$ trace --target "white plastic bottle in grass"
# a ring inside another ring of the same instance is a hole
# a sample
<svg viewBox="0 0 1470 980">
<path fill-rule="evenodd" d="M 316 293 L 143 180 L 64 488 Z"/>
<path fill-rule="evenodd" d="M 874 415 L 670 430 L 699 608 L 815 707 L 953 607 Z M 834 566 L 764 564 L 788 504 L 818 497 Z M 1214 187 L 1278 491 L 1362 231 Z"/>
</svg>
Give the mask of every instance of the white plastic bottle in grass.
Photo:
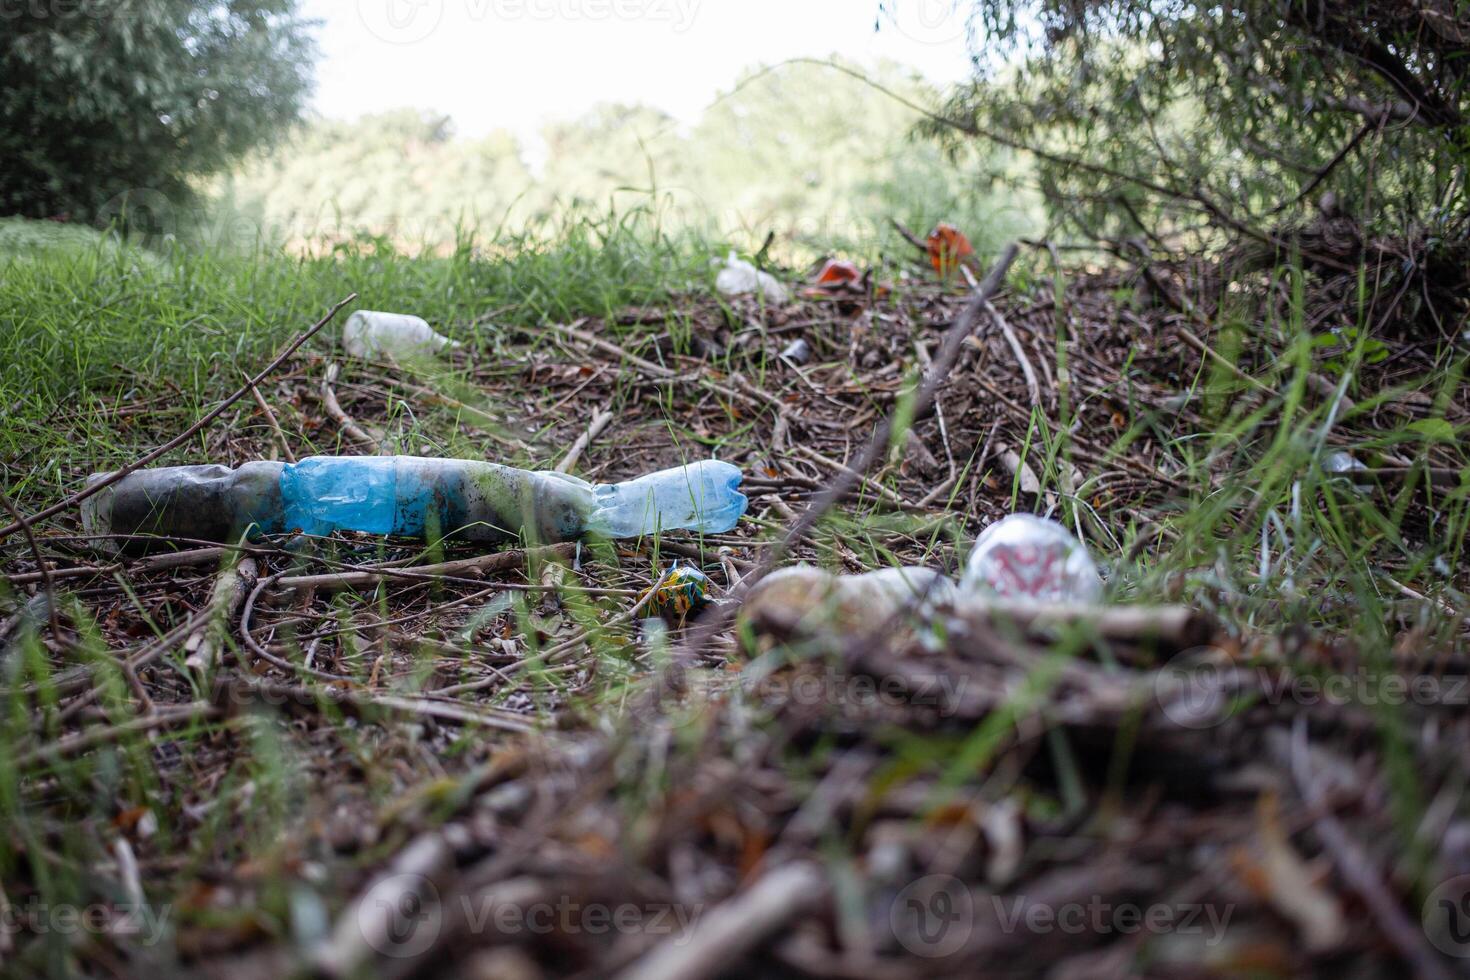
<svg viewBox="0 0 1470 980">
<path fill-rule="evenodd" d="M 354 312 L 344 325 L 342 334 L 344 350 L 354 357 L 370 358 L 382 355 L 399 356 L 433 353 L 462 346 L 456 342 L 435 332 L 425 320 L 413 315 L 361 310 Z"/>
<path fill-rule="evenodd" d="M 988 526 L 975 541 L 961 580 L 961 591 L 975 595 L 1042 602 L 1096 602 L 1102 595 L 1102 583 L 1096 566 L 1084 545 L 1057 522 L 1027 514 L 1012 514 Z"/>
<path fill-rule="evenodd" d="M 725 266 L 717 274 L 716 287 L 719 292 L 728 297 L 752 294 L 759 294 L 766 304 L 773 306 L 785 304 L 790 299 L 786 288 L 779 280 L 748 262 L 739 258 L 733 250 L 728 255 Z"/>
</svg>

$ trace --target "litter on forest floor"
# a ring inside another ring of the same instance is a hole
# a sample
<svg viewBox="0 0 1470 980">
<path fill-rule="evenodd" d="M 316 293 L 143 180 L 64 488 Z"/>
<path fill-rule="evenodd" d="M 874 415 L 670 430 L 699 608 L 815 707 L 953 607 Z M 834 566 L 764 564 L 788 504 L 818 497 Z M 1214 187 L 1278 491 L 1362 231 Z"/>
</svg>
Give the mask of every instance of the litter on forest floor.
<svg viewBox="0 0 1470 980">
<path fill-rule="evenodd" d="M 919 566 L 896 566 L 858 574 L 840 575 L 805 563 L 772 572 L 749 591 L 739 615 L 754 634 L 780 640 L 798 638 L 834 643 L 848 652 L 865 643 L 880 647 L 902 646 L 902 637 L 927 637 L 923 642 L 936 651 L 955 646 L 955 637 L 999 628 L 1029 640 L 1048 641 L 1079 629 L 1096 643 L 1117 644 L 1173 652 L 1205 644 L 1219 628 L 1211 616 L 1193 607 L 1181 605 L 1105 605 L 1089 601 L 1053 601 L 1009 597 L 958 587 L 938 570 Z"/>
<path fill-rule="evenodd" d="M 640 602 L 646 601 L 646 608 L 649 613 L 663 617 L 676 623 L 681 623 L 692 613 L 697 613 L 709 604 L 712 585 L 707 575 L 691 565 L 676 565 L 666 575 L 638 597 Z"/>
<path fill-rule="evenodd" d="M 1366 465 L 1346 451 L 1335 451 L 1328 455 L 1323 462 L 1323 471 L 1335 475 L 1342 475 L 1362 471 L 1367 469 Z"/>
<path fill-rule="evenodd" d="M 882 299 L 889 295 L 892 287 L 888 283 L 874 283 L 872 270 L 864 270 L 852 261 L 828 258 L 820 266 L 808 283 L 800 289 L 798 294 L 801 299 L 828 300 L 839 300 L 839 309 L 845 308 L 849 304 L 872 299 Z"/>
<path fill-rule="evenodd" d="M 811 349 L 809 343 L 803 338 L 798 338 L 782 349 L 779 356 L 799 366 L 809 362 L 811 355 Z"/>
<path fill-rule="evenodd" d="M 732 251 L 728 255 L 724 266 L 717 275 L 716 288 L 723 296 L 730 297 L 757 294 L 769 305 L 783 305 L 789 300 L 789 294 L 785 286 L 772 275 L 741 259 Z"/>
<path fill-rule="evenodd" d="M 1085 546 L 1055 521 L 1024 513 L 1010 515 L 988 526 L 978 537 L 967 561 L 961 584 L 962 591 L 1018 599 L 1058 602 L 1095 602 L 1102 594 L 1102 584 L 1097 568 Z"/>
<path fill-rule="evenodd" d="M 1087 549 L 1056 522 L 1024 513 L 1010 515 L 987 527 L 975 542 L 958 586 L 936 569 L 918 566 L 888 567 L 860 574 L 842 575 L 805 564 L 773 571 L 751 589 L 742 612 L 757 632 L 785 635 L 801 632 L 858 633 L 880 628 L 889 620 L 906 615 L 927 620 L 939 611 L 961 605 L 1047 604 L 1057 608 L 1088 607 L 1097 613 L 1103 585 Z"/>
<path fill-rule="evenodd" d="M 1465 769 L 1465 574 L 1432 542 L 1461 521 L 1465 465 L 1455 442 L 1391 443 L 1430 407 L 1401 397 L 1296 431 L 1283 486 L 1264 494 L 1253 445 L 1270 443 L 1283 408 L 1260 389 L 1289 390 L 1293 359 L 1271 345 L 1242 348 L 1229 384 L 1180 396 L 1181 385 L 1210 373 L 1219 310 L 1180 312 L 1187 273 L 1154 263 L 1148 299 L 1136 269 L 1039 278 L 977 301 L 932 274 L 922 237 L 911 237 L 921 270 L 890 303 L 818 300 L 776 309 L 701 293 L 564 324 L 535 319 L 455 361 L 516 432 L 545 432 L 504 462 L 540 466 L 545 446 L 570 447 L 558 465 L 606 485 L 713 451 L 742 469 L 752 512 L 729 534 L 650 536 L 616 546 L 433 550 L 392 537 L 297 550 L 281 538 L 204 547 L 178 534 L 145 558 L 81 559 L 76 525 L 42 509 L 34 548 L 17 523 L 0 611 L 0 680 L 26 712 L 11 747 L 23 817 L 38 845 L 4 884 L 15 909 L 47 896 L 30 869 L 53 863 L 87 883 L 78 900 L 106 900 L 126 852 L 149 899 L 176 910 L 178 929 L 157 953 L 214 976 L 287 975 L 319 939 L 344 974 L 561 976 L 644 975 L 690 949 L 714 972 L 927 980 L 988 972 L 1088 976 L 1266 965 L 1272 975 L 1306 974 L 1363 955 L 1365 975 L 1405 973 L 1443 932 L 1415 930 L 1425 890 L 1399 872 L 1406 843 L 1422 842 L 1427 886 L 1462 866 L 1470 828 L 1451 806 Z M 307 460 L 338 428 L 311 408 L 327 352 L 292 348 L 204 421 L 240 404 L 236 425 L 178 430 L 149 389 L 120 400 L 119 434 L 232 462 L 291 447 Z M 342 411 L 385 432 L 406 403 L 433 445 L 477 445 L 485 423 L 396 372 L 349 364 Z M 988 910 L 1180 907 L 1229 913 L 1205 946 L 1202 934 L 1011 929 Z M 699 915 L 692 936 L 645 930 L 473 932 L 485 909 L 648 907 Z M 1362 394 L 1414 388 L 1423 339 L 1389 339 L 1394 355 L 1354 372 Z M 1067 515 L 1055 539 L 1003 551 L 1020 507 Z M 67 948 L 92 974 L 144 954 L 114 935 Z M 283 887 L 318 923 L 300 934 L 257 856 L 261 839 L 292 874 Z M 1403 822 L 1387 790 L 1409 772 L 1435 817 Z M 123 779 L 142 788 L 109 810 L 81 812 L 74 794 Z M 199 469 L 217 483 L 281 480 L 282 463 Z M 1086 568 L 1056 602 L 1028 596 L 1085 557 Z M 1401 538 L 1376 540 L 1378 498 L 1401 509 Z M 1260 530 L 1271 576 L 1256 583 L 1240 560 Z M 1338 538 L 1363 552 L 1372 580 L 1346 577 Z M 1330 417 L 1333 386 L 1305 385 L 1303 409 Z M 1041 421 L 1064 443 L 1044 469 L 1034 448 Z M 909 411 L 914 378 L 936 378 L 932 409 Z M 811 353 L 801 370 L 770 362 L 797 337 Z M 901 412 L 908 431 L 897 439 L 860 440 Z M 1286 292 L 1272 289 L 1271 323 L 1293 323 Z M 251 424 L 252 384 L 280 425 Z M 1349 449 L 1370 468 L 1335 472 L 1330 453 Z M 43 939 L 18 932 L 18 954 L 39 962 Z M 948 324 L 967 332 L 947 359 L 937 333 Z M 961 590 L 967 557 L 993 586 Z M 699 572 L 716 600 L 695 620 Z M 16 506 L 39 507 L 40 467 Z M 174 842 L 207 842 L 184 861 Z"/>
<path fill-rule="evenodd" d="M 917 566 L 888 567 L 860 574 L 840 575 L 805 564 L 774 571 L 752 588 L 745 608 L 755 611 L 755 618 L 774 622 L 796 622 L 818 607 L 828 607 L 833 624 L 873 624 L 906 611 L 926 615 L 966 597 L 1054 603 L 1096 603 L 1102 593 L 1102 581 L 1086 547 L 1054 521 L 1024 513 L 1009 515 L 988 526 L 975 541 L 958 586 L 936 569 Z"/>
<path fill-rule="evenodd" d="M 940 223 L 931 231 L 926 240 L 930 261 L 936 272 L 945 277 L 955 273 L 961 265 L 974 260 L 974 249 L 968 238 L 953 225 L 946 223 Z"/>
<path fill-rule="evenodd" d="M 863 278 L 863 274 L 856 264 L 847 260 L 829 259 L 824 262 L 814 280 L 815 284 L 822 286 L 832 286 L 859 283 Z"/>
<path fill-rule="evenodd" d="M 956 594 L 954 584 L 940 572 L 930 568 L 914 566 L 884 568 L 860 574 L 840 575 L 805 563 L 771 572 L 750 590 L 741 612 L 757 632 L 783 636 L 805 631 L 829 631 L 839 634 L 871 629 L 900 614 L 930 615 L 936 607 L 952 602 Z"/>
<path fill-rule="evenodd" d="M 480 461 L 403 456 L 314 456 L 296 463 L 250 462 L 233 469 L 217 464 L 136 470 L 83 502 L 83 522 L 89 534 L 170 536 L 231 543 L 248 531 L 255 535 L 293 532 L 324 536 L 338 530 L 429 539 L 451 536 L 475 543 L 498 543 L 525 537 L 544 542 L 571 541 L 590 533 L 623 538 L 676 529 L 719 533 L 730 530 L 745 511 L 748 499 L 737 489 L 743 477 L 738 467 L 712 459 L 654 472 L 622 483 L 596 485 L 556 471 L 532 471 Z"/>
<path fill-rule="evenodd" d="M 461 344 L 439 334 L 422 318 L 412 315 L 360 310 L 353 313 L 345 323 L 342 332 L 343 346 L 347 353 L 355 357 L 398 356 L 438 352 L 458 348 Z"/>
</svg>

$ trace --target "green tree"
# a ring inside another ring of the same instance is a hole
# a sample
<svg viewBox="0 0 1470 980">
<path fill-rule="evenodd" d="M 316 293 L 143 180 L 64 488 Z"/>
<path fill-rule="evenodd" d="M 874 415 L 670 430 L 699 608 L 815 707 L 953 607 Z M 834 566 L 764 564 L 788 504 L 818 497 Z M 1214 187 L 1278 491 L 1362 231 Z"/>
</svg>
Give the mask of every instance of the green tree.
<svg viewBox="0 0 1470 980">
<path fill-rule="evenodd" d="M 745 227 L 759 240 L 768 229 L 801 235 L 816 243 L 866 239 L 891 216 L 921 227 L 937 220 L 955 221 L 983 239 L 998 238 L 1031 218 L 1029 200 L 998 220 L 999 201 L 989 185 L 1011 172 L 1010 154 L 968 147 L 947 162 L 932 143 L 907 138 L 920 114 L 913 106 L 934 104 L 936 93 L 917 75 L 888 61 L 864 71 L 834 62 L 800 60 L 751 71 L 704 113 L 690 140 L 692 187 L 721 216 L 723 227 Z"/>
<path fill-rule="evenodd" d="M 13 3 L 0 6 L 0 192 L 0 212 L 42 217 L 66 214 L 85 219 L 105 215 L 129 192 L 161 195 L 173 205 L 188 197 L 189 179 L 220 170 L 297 119 L 307 91 L 314 46 L 292 0 L 75 0 L 61 3 Z"/>
<path fill-rule="evenodd" d="M 1157 253 L 1202 250 L 1234 258 L 1231 268 L 1246 271 L 1296 255 L 1319 273 L 1351 274 L 1365 260 L 1375 265 L 1432 315 L 1436 295 L 1458 309 L 1470 243 L 1470 3 L 1462 0 L 968 0 L 977 73 L 924 128 L 958 146 L 980 141 L 1027 149 L 1035 159 L 1042 189 L 1058 229 Z M 909 0 L 882 0 L 888 10 Z"/>
</svg>

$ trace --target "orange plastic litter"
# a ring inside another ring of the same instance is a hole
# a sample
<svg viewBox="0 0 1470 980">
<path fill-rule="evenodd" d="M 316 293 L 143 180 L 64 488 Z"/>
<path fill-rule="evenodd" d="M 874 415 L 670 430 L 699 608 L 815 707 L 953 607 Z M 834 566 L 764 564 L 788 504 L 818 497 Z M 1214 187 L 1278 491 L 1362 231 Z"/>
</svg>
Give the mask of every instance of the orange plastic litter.
<svg viewBox="0 0 1470 980">
<path fill-rule="evenodd" d="M 966 258 L 974 255 L 974 249 L 967 237 L 954 226 L 946 223 L 939 223 L 927 237 L 929 257 L 934 268 L 942 276 L 947 276 L 956 271 Z"/>
</svg>

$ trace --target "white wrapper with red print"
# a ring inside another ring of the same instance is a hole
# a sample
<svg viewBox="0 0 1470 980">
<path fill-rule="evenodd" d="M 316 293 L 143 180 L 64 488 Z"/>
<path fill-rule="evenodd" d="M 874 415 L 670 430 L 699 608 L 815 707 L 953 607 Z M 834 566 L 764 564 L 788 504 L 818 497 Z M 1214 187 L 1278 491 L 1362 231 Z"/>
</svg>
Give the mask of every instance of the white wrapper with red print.
<svg viewBox="0 0 1470 980">
<path fill-rule="evenodd" d="M 1102 592 L 1102 584 L 1097 568 L 1085 547 L 1057 522 L 1027 514 L 1009 515 L 986 528 L 977 539 L 970 553 L 961 582 L 961 592 L 1019 600 L 1088 603 L 1098 601 Z"/>
</svg>

